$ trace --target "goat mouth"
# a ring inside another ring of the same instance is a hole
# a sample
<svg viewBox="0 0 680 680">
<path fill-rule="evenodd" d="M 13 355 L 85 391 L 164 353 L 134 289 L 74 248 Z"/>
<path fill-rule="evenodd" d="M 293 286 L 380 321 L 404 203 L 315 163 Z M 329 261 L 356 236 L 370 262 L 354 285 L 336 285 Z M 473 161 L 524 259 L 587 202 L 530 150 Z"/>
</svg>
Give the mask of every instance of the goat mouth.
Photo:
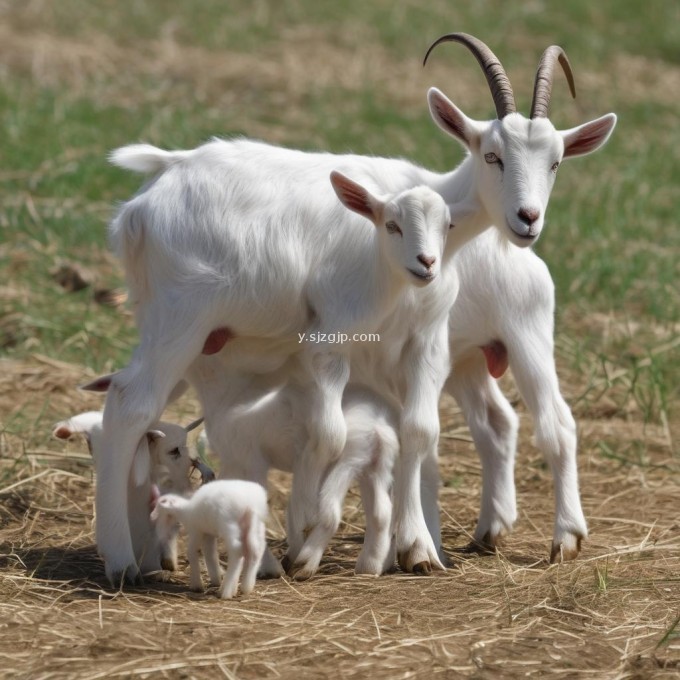
<svg viewBox="0 0 680 680">
<path fill-rule="evenodd" d="M 528 244 L 534 241 L 538 237 L 538 233 L 531 233 L 523 234 L 516 231 L 511 224 L 509 220 L 506 219 L 506 224 L 508 228 L 513 235 L 514 236 Z"/>
<path fill-rule="evenodd" d="M 437 276 L 433 273 L 421 273 L 416 271 L 412 269 L 407 270 L 415 277 L 421 281 L 425 283 L 429 283 Z"/>
</svg>

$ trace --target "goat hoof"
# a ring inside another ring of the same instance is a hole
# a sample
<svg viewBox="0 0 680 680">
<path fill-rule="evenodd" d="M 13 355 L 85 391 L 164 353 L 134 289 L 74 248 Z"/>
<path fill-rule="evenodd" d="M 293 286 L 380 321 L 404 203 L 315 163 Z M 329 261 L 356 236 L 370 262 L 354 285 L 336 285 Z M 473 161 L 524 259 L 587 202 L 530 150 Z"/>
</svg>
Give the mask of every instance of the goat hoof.
<svg viewBox="0 0 680 680">
<path fill-rule="evenodd" d="M 414 563 L 411 560 L 411 551 L 407 551 L 398 554 L 398 563 L 403 572 L 425 575 L 431 574 L 432 570 L 431 564 L 429 560 L 424 560 Z"/>
<path fill-rule="evenodd" d="M 470 555 L 478 555 L 481 556 L 495 554 L 495 547 L 482 542 L 472 541 L 458 550 L 461 554 Z"/>
<path fill-rule="evenodd" d="M 289 555 L 284 555 L 281 560 L 281 566 L 283 570 L 286 574 L 290 575 L 290 572 L 293 566 L 293 564 L 291 560 L 288 556 Z"/>
<path fill-rule="evenodd" d="M 429 561 L 423 561 L 418 563 L 413 566 L 413 573 L 419 575 L 428 575 L 432 573 L 432 568 Z"/>
<path fill-rule="evenodd" d="M 285 572 L 280 566 L 279 570 L 273 571 L 275 570 L 270 570 L 258 571 L 257 576 L 257 580 L 268 580 L 281 578 Z"/>
<path fill-rule="evenodd" d="M 316 570 L 315 569 L 311 569 L 305 564 L 307 563 L 299 562 L 290 565 L 289 569 L 287 571 L 287 575 L 292 579 L 297 581 L 301 581 L 308 580 L 312 576 L 313 576 Z"/>
<path fill-rule="evenodd" d="M 581 550 L 581 546 L 583 537 L 578 534 L 569 534 L 561 543 L 553 543 L 550 556 L 550 563 L 552 564 L 575 560 L 578 556 Z"/>
<path fill-rule="evenodd" d="M 134 571 L 132 568 L 128 568 L 121 571 L 112 572 L 109 576 L 109 581 L 114 588 L 119 588 L 125 586 L 138 586 L 143 585 L 144 581 L 141 573 L 135 564 Z"/>
<path fill-rule="evenodd" d="M 501 544 L 502 534 L 497 534 L 492 536 L 490 532 L 486 532 L 480 539 L 474 539 L 465 546 L 459 550 L 462 554 L 477 555 L 481 556 L 495 554 L 497 547 Z"/>
<path fill-rule="evenodd" d="M 167 557 L 161 558 L 161 569 L 168 571 L 177 571 L 177 565 L 175 561 Z"/>
<path fill-rule="evenodd" d="M 289 575 L 293 580 L 298 581 L 304 581 L 309 579 L 315 573 L 303 567 L 298 568 L 293 570 L 293 573 Z"/>
</svg>

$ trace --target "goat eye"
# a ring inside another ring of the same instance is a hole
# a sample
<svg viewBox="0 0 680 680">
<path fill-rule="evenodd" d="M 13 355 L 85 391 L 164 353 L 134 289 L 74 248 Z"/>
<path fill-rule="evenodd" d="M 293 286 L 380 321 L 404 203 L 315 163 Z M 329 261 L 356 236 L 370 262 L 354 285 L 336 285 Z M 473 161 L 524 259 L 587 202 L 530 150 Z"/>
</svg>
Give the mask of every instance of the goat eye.
<svg viewBox="0 0 680 680">
<path fill-rule="evenodd" d="M 495 154 L 491 152 L 484 155 L 484 158 L 487 164 L 497 164 L 502 171 L 504 167 L 503 161 Z"/>
<path fill-rule="evenodd" d="M 554 172 L 556 172 L 560 164 L 559 162 L 555 162 L 551 167 L 551 171 Z"/>
<path fill-rule="evenodd" d="M 168 455 L 172 456 L 175 460 L 176 459 L 180 458 L 181 454 L 179 447 L 175 447 L 175 448 L 169 451 L 168 450 Z"/>
<path fill-rule="evenodd" d="M 395 221 L 388 221 L 386 224 L 386 228 L 388 232 L 388 233 L 392 234 L 397 233 L 400 235 L 403 235 L 402 231 Z"/>
</svg>

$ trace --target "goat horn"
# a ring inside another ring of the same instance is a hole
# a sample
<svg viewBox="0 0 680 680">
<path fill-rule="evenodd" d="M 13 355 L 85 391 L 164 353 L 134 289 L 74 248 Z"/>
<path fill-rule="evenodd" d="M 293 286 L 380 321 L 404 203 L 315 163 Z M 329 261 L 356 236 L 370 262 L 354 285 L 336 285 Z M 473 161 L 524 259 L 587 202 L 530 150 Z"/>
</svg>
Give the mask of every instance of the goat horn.
<svg viewBox="0 0 680 680">
<path fill-rule="evenodd" d="M 500 61 L 485 43 L 473 36 L 465 33 L 453 33 L 442 36 L 429 47 L 422 64 L 425 65 L 430 54 L 435 47 L 443 42 L 454 41 L 463 44 L 473 53 L 484 72 L 493 97 L 498 118 L 502 119 L 508 114 L 516 111 L 516 106 L 511 84 Z"/>
<path fill-rule="evenodd" d="M 202 424 L 204 420 L 204 417 L 202 417 L 198 419 L 190 423 L 190 424 L 185 427 L 185 431 L 188 433 Z"/>
<path fill-rule="evenodd" d="M 568 82 L 572 97 L 576 97 L 573 75 L 569 61 L 563 49 L 556 44 L 547 48 L 540 59 L 536 74 L 530 115 L 530 119 L 539 118 L 547 118 L 556 63 L 559 60 Z"/>
</svg>

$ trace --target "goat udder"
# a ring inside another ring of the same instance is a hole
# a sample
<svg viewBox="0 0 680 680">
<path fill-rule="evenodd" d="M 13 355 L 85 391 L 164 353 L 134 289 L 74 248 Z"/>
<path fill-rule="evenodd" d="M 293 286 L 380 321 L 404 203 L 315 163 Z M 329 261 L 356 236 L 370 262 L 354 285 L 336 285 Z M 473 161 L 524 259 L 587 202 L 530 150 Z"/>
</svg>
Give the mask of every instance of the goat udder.
<svg viewBox="0 0 680 680">
<path fill-rule="evenodd" d="M 483 352 L 486 360 L 488 371 L 492 377 L 498 379 L 504 374 L 508 367 L 508 360 L 507 349 L 501 341 L 496 340 L 480 348 Z"/>
<path fill-rule="evenodd" d="M 204 343 L 201 353 L 206 355 L 210 355 L 218 353 L 230 339 L 231 339 L 235 336 L 228 327 L 221 327 L 210 332 Z"/>
</svg>

